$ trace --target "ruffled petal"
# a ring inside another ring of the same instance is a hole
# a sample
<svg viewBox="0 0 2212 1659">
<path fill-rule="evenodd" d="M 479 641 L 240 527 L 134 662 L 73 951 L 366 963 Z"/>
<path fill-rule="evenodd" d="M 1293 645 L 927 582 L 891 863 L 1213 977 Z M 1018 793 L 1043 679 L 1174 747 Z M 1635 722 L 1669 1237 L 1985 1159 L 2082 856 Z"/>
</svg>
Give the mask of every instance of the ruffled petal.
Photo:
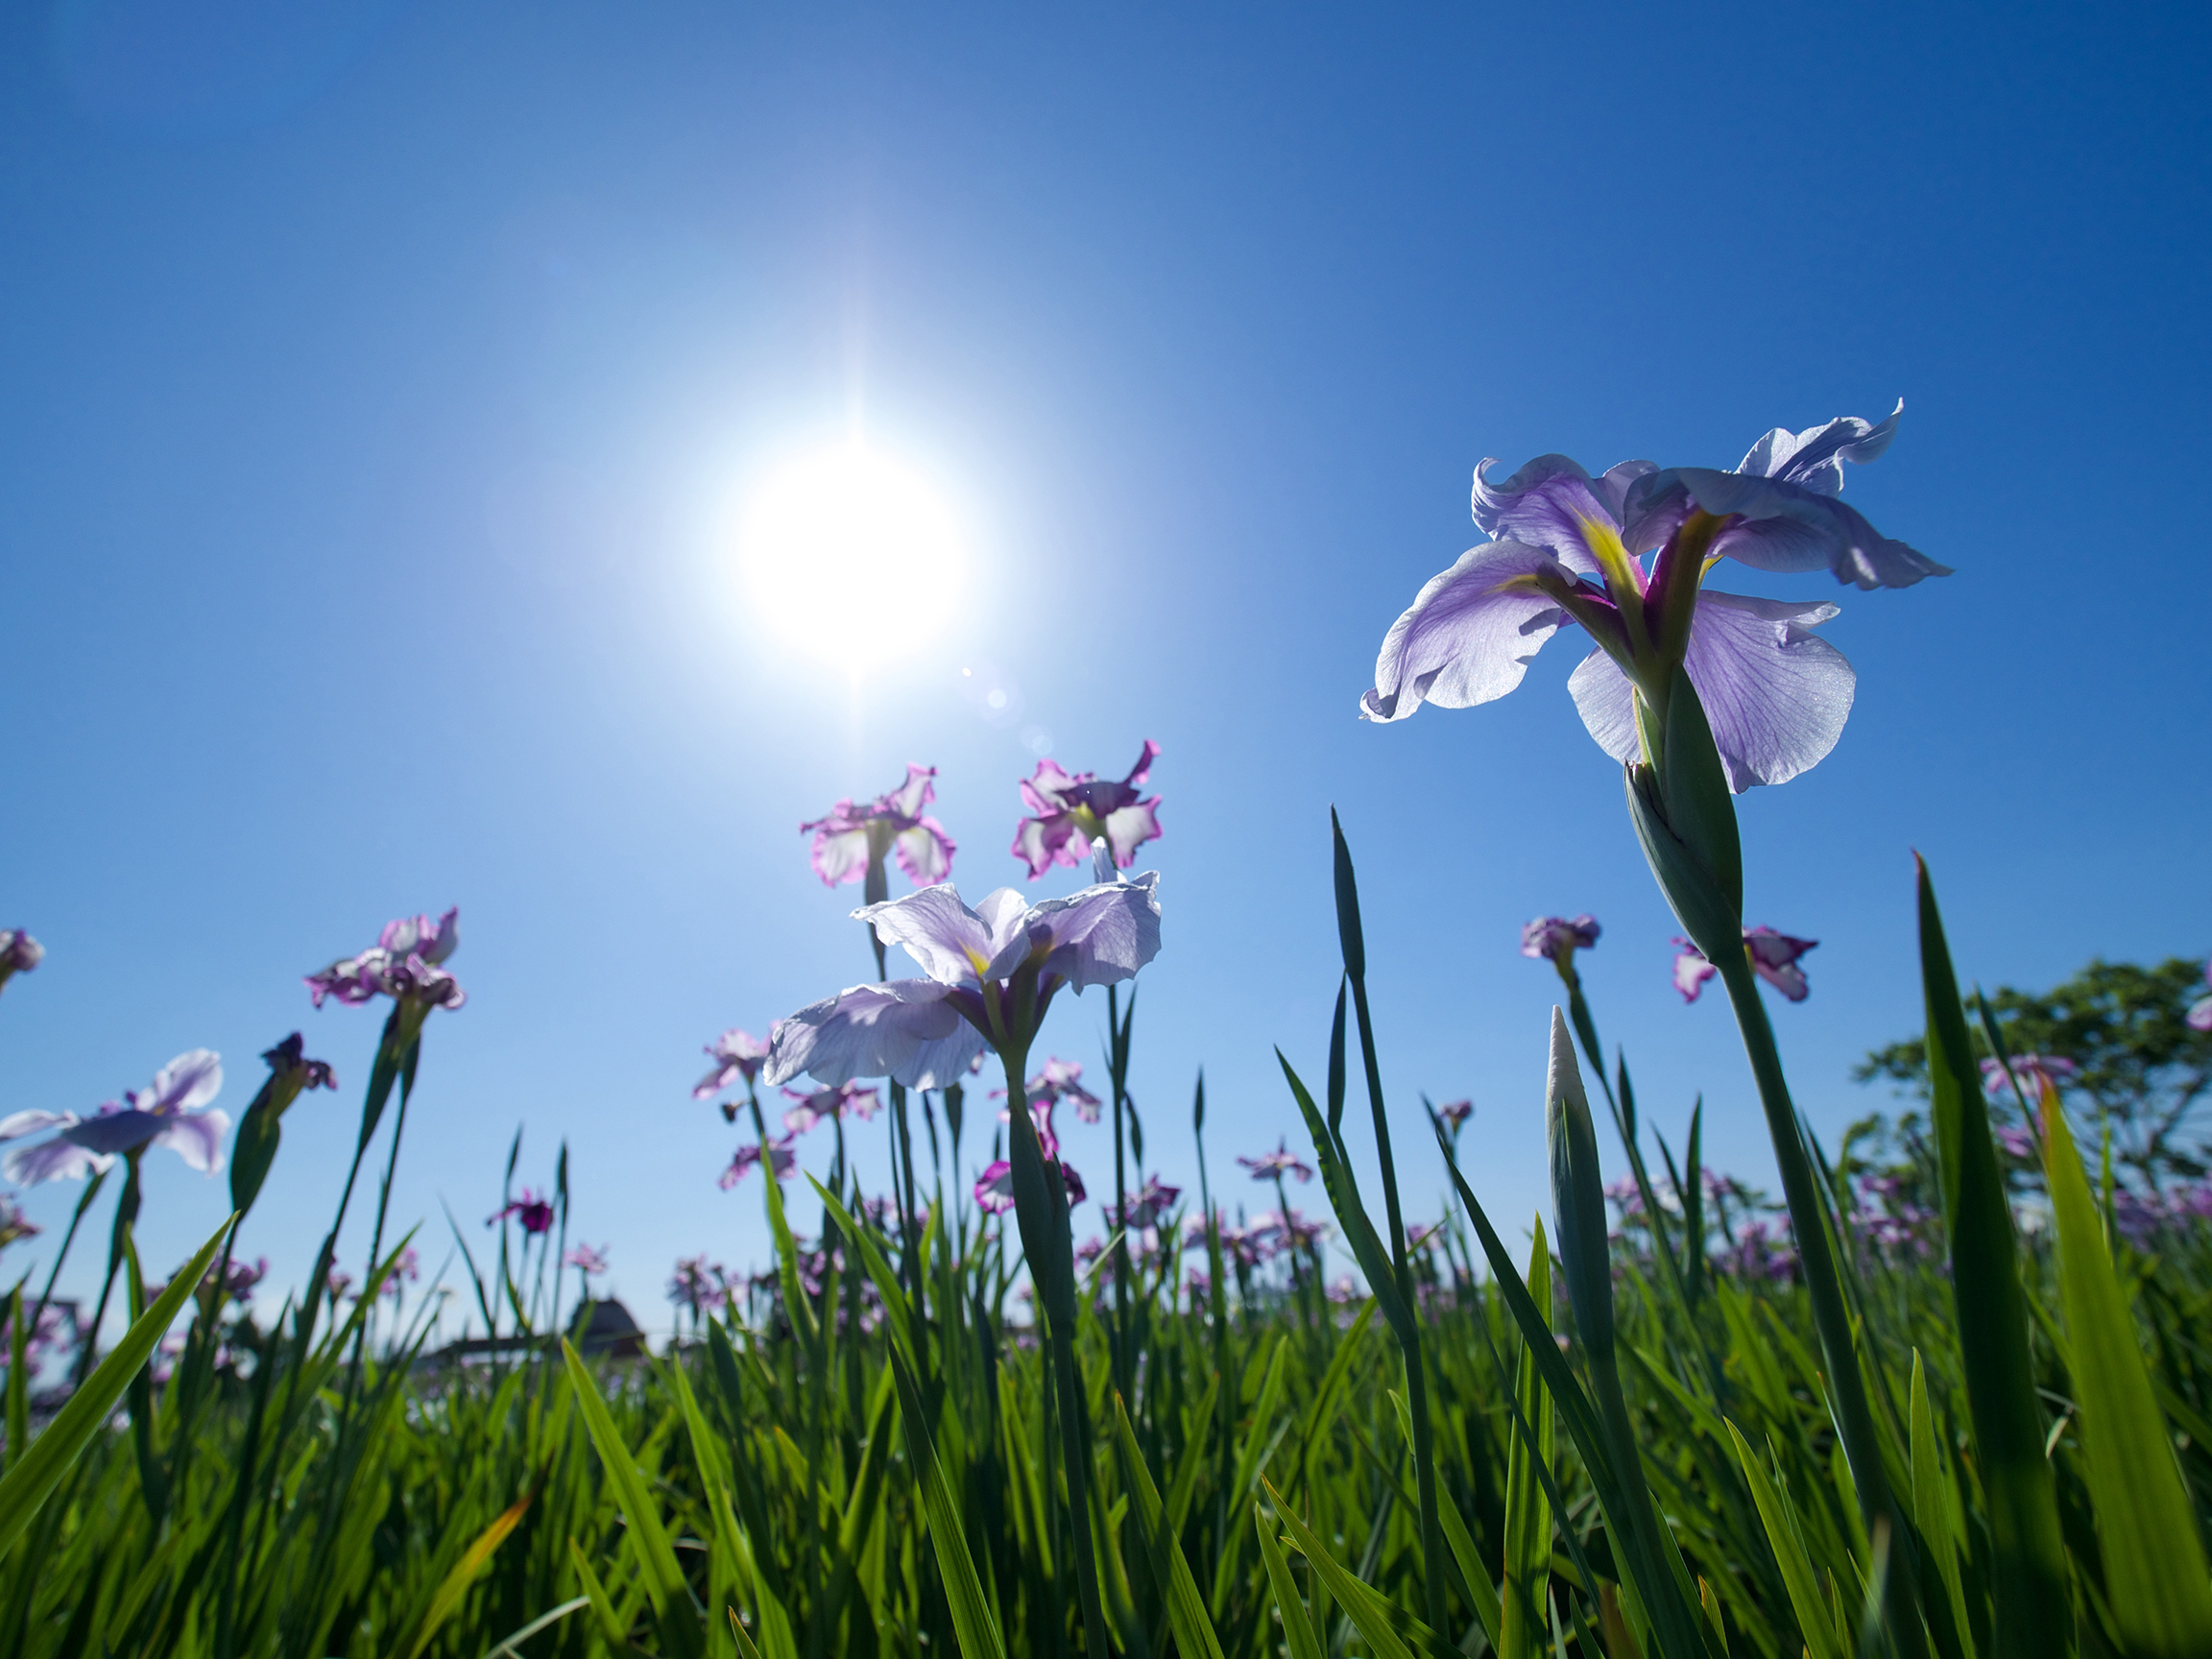
<svg viewBox="0 0 2212 1659">
<path fill-rule="evenodd" d="M 1838 613 L 1837 607 L 1749 598 L 1706 590 L 1700 594 L 1684 664 L 1704 707 L 1733 791 L 1788 781 L 1814 766 L 1832 750 L 1845 723 L 1855 695 L 1855 671 L 1838 650 L 1807 630 Z M 1641 757 L 1630 684 L 1617 663 L 1600 650 L 1592 652 L 1570 678 L 1569 688 L 1591 736 L 1615 759 L 1626 764 Z"/>
<path fill-rule="evenodd" d="M 1890 416 L 1877 425 L 1856 417 L 1843 417 L 1795 434 L 1785 428 L 1773 428 L 1755 443 L 1736 470 L 1740 473 L 1777 478 L 1823 495 L 1838 495 L 1843 487 L 1842 462 L 1868 463 L 1880 457 L 1893 440 L 1902 414 L 1902 398 Z"/>
<path fill-rule="evenodd" d="M 0 1173 L 16 1186 L 26 1187 L 56 1179 L 83 1179 L 93 1173 L 104 1173 L 115 1164 L 114 1155 L 99 1153 L 65 1139 L 58 1138 L 30 1146 L 12 1148 L 0 1161 Z"/>
<path fill-rule="evenodd" d="M 1156 955 L 1160 946 L 1160 906 L 1156 891 L 1160 872 L 1148 870 L 1133 879 L 1094 885 L 1064 899 L 1048 901 L 1029 914 L 1026 950 L 1016 950 L 1012 961 L 994 965 L 993 978 L 1008 975 L 1024 954 L 1043 950 L 1042 972 L 1061 977 L 1079 993 L 1090 986 L 1118 983 L 1131 977 Z"/>
<path fill-rule="evenodd" d="M 937 884 L 897 900 L 863 907 L 853 915 L 873 926 L 878 939 L 886 946 L 902 946 L 930 978 L 948 986 L 975 980 L 977 960 L 989 961 L 995 948 L 992 933 L 983 917 L 964 903 L 951 884 Z"/>
<path fill-rule="evenodd" d="M 934 800 L 933 779 L 937 769 L 909 763 L 907 779 L 902 784 L 880 799 L 878 805 L 909 820 L 919 817 L 922 807 Z"/>
<path fill-rule="evenodd" d="M 1505 481 L 1493 483 L 1485 474 L 1497 462 L 1486 458 L 1476 470 L 1471 497 L 1476 525 L 1499 542 L 1516 542 L 1548 549 L 1571 570 L 1596 574 L 1600 568 L 1590 545 L 1593 526 L 1609 536 L 1619 533 L 1621 497 L 1629 479 L 1655 469 L 1651 463 L 1626 463 L 1608 473 L 1602 485 L 1569 456 L 1551 454 L 1533 460 Z"/>
<path fill-rule="evenodd" d="M 835 814 L 813 828 L 815 832 L 811 848 L 812 866 L 825 884 L 833 887 L 861 878 L 867 865 L 869 834 L 865 824 L 855 824 Z"/>
<path fill-rule="evenodd" d="M 212 1175 L 224 1167 L 223 1142 L 230 1126 L 228 1114 L 218 1107 L 172 1118 L 153 1137 L 151 1143 L 166 1146 L 176 1151 L 189 1167 Z"/>
<path fill-rule="evenodd" d="M 1161 754 L 1160 746 L 1153 740 L 1147 738 L 1143 743 L 1138 761 L 1123 781 L 1125 786 L 1134 790 L 1145 782 L 1152 765 Z"/>
<path fill-rule="evenodd" d="M 1158 837 L 1163 833 L 1156 817 L 1158 799 L 1154 798 L 1125 806 L 1108 815 L 1102 827 L 1115 865 L 1125 869 L 1133 863 L 1139 847 L 1145 842 Z"/>
<path fill-rule="evenodd" d="M 1053 759 L 1046 757 L 1040 760 L 1033 776 L 1020 782 L 1022 797 L 1032 812 L 1042 816 L 1048 816 L 1066 809 L 1070 804 L 1070 792 L 1077 786 L 1079 780 L 1067 772 Z"/>
<path fill-rule="evenodd" d="M 1925 578 L 1953 573 L 1906 543 L 1883 537 L 1860 513 L 1831 495 L 1780 480 L 1703 469 L 1677 469 L 1665 475 L 1709 514 L 1741 517 L 1716 538 L 1709 551 L 1770 572 L 1798 573 L 1825 569 L 1863 589 L 1909 587 Z"/>
<path fill-rule="evenodd" d="M 1449 569 L 1431 579 L 1388 631 L 1377 660 L 1375 686 L 1361 697 L 1361 715 L 1377 722 L 1407 718 L 1426 701 L 1449 708 L 1472 707 L 1503 696 L 1518 686 L 1536 652 L 1569 618 L 1553 600 L 1541 592 L 1501 587 L 1514 578 L 1562 566 L 1550 551 L 1510 541 L 1496 541 L 1468 551 Z"/>
<path fill-rule="evenodd" d="M 956 847 L 941 824 L 932 817 L 923 816 L 914 827 L 901 832 L 895 840 L 896 854 L 902 870 L 919 886 L 926 886 L 949 879 Z"/>
<path fill-rule="evenodd" d="M 972 1059 L 984 1048 L 984 1039 L 948 999 L 952 988 L 929 979 L 911 979 L 854 988 L 809 1006 L 776 1023 L 770 1035 L 770 1055 L 762 1073 L 767 1084 L 780 1084 L 804 1071 L 825 1085 L 836 1086 L 857 1077 L 886 1076 L 914 1089 L 940 1089 L 962 1079 Z"/>
<path fill-rule="evenodd" d="M 1037 817 L 1021 819 L 1011 852 L 1028 866 L 1029 879 L 1037 879 L 1056 863 L 1073 867 L 1079 864 L 1084 841 L 1072 811 L 1055 810 Z"/>
</svg>

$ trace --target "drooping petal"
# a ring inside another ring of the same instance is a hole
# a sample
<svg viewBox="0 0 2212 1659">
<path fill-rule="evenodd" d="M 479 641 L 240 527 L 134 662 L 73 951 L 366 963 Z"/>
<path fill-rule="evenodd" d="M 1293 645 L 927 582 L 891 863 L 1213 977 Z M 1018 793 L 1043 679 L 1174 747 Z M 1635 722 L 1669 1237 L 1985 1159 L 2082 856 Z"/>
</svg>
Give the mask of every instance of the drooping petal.
<svg viewBox="0 0 2212 1659">
<path fill-rule="evenodd" d="M 156 1073 L 149 1089 L 132 1095 L 132 1104 L 139 1110 L 160 1116 L 170 1116 L 205 1106 L 219 1092 L 224 1078 L 218 1053 L 198 1047 L 176 1057 Z"/>
<path fill-rule="evenodd" d="M 945 985 L 974 982 L 978 961 L 989 961 L 996 948 L 987 919 L 964 903 L 951 884 L 937 884 L 897 900 L 860 908 L 853 916 L 871 925 L 884 946 L 902 946 L 931 978 Z"/>
<path fill-rule="evenodd" d="M 974 1196 L 978 1206 L 986 1212 L 997 1214 L 1011 1211 L 1015 1205 L 1010 1161 L 1001 1158 L 986 1166 L 974 1184 Z"/>
<path fill-rule="evenodd" d="M 817 824 L 801 827 L 815 831 L 810 854 L 812 866 L 825 884 L 832 887 L 860 878 L 867 867 L 869 835 L 866 824 L 843 816 L 839 810 Z M 840 810 L 849 806 L 849 803 L 839 803 Z"/>
<path fill-rule="evenodd" d="M 1673 942 L 1680 948 L 1672 965 L 1672 980 L 1687 1004 L 1696 1000 L 1705 983 L 1719 972 L 1693 944 L 1678 938 Z"/>
<path fill-rule="evenodd" d="M 1501 483 L 1486 476 L 1497 462 L 1486 458 L 1476 470 L 1472 494 L 1473 516 L 1478 526 L 1497 541 L 1521 543 L 1550 550 L 1568 569 L 1597 574 L 1600 567 L 1593 550 L 1593 536 L 1618 537 L 1622 498 L 1630 480 L 1657 469 L 1651 462 L 1629 462 L 1610 470 L 1601 484 L 1570 457 L 1553 454 L 1539 457 Z"/>
<path fill-rule="evenodd" d="M 1707 590 L 1700 593 L 1684 663 L 1705 709 L 1733 790 L 1740 793 L 1757 784 L 1783 782 L 1813 767 L 1832 750 L 1847 719 L 1855 692 L 1855 673 L 1840 653 L 1808 630 L 1839 613 L 1835 606 L 1757 599 Z M 1570 678 L 1569 687 L 1590 733 L 1608 754 L 1626 764 L 1640 757 L 1629 682 L 1602 650 L 1593 652 Z"/>
<path fill-rule="evenodd" d="M 93 1173 L 105 1173 L 116 1162 L 113 1155 L 97 1152 L 60 1136 L 31 1146 L 12 1148 L 0 1161 L 0 1173 L 16 1186 L 28 1187 L 55 1179 L 83 1179 Z"/>
<path fill-rule="evenodd" d="M 804 1072 L 831 1087 L 858 1077 L 887 1076 L 913 1089 L 941 1089 L 962 1078 L 971 1060 L 984 1047 L 984 1039 L 948 999 L 952 988 L 932 979 L 910 979 L 854 988 L 809 1006 L 776 1023 L 770 1034 L 770 1055 L 763 1071 L 764 1081 L 777 1085 Z"/>
<path fill-rule="evenodd" d="M 105 1111 L 61 1132 L 61 1138 L 103 1156 L 129 1151 L 149 1143 L 171 1119 L 156 1114 L 126 1108 L 112 1112 Z"/>
<path fill-rule="evenodd" d="M 1160 746 L 1153 740 L 1145 739 L 1139 759 L 1123 781 L 1125 786 L 1134 789 L 1141 786 L 1145 782 L 1152 765 L 1161 753 Z"/>
<path fill-rule="evenodd" d="M 1783 480 L 1688 467 L 1655 476 L 1650 501 L 1655 510 L 1664 502 L 1692 503 L 1716 516 L 1739 517 L 1717 536 L 1708 551 L 1767 571 L 1795 573 L 1827 569 L 1840 581 L 1865 589 L 1909 587 L 1927 577 L 1952 573 L 1907 543 L 1883 537 L 1860 513 L 1833 496 Z"/>
<path fill-rule="evenodd" d="M 1085 841 L 1073 811 L 1060 810 L 1020 820 L 1011 852 L 1026 863 L 1030 880 L 1038 879 L 1056 863 L 1077 868 Z"/>
<path fill-rule="evenodd" d="M 1426 701 L 1447 708 L 1472 707 L 1501 697 L 1517 688 L 1536 652 L 1569 618 L 1550 596 L 1523 586 L 1504 587 L 1514 579 L 1565 567 L 1548 549 L 1499 541 L 1468 551 L 1450 568 L 1431 580 L 1387 633 L 1377 661 L 1375 685 L 1360 699 L 1362 716 L 1380 722 L 1407 718 Z"/>
<path fill-rule="evenodd" d="M 907 877 L 920 887 L 942 882 L 949 878 L 956 847 L 941 824 L 932 817 L 924 816 L 911 828 L 900 832 L 894 844 L 899 864 Z"/>
<path fill-rule="evenodd" d="M 57 1113 L 34 1109 L 16 1112 L 0 1120 L 0 1142 L 16 1139 L 53 1127 L 67 1127 L 80 1121 L 75 1114 L 66 1112 Z"/>
<path fill-rule="evenodd" d="M 1783 934 L 1769 926 L 1762 926 L 1744 930 L 1744 942 L 1753 969 L 1791 1001 L 1803 1001 L 1809 993 L 1809 983 L 1798 960 L 1818 943 Z"/>
<path fill-rule="evenodd" d="M 189 1167 L 212 1175 L 224 1167 L 223 1142 L 230 1126 L 228 1114 L 218 1107 L 171 1118 L 151 1139 L 151 1144 L 163 1145 L 175 1150 Z"/>
<path fill-rule="evenodd" d="M 1140 846 L 1146 841 L 1160 837 L 1162 830 L 1156 816 L 1158 803 L 1156 799 L 1125 805 L 1109 815 L 1102 826 L 1115 864 L 1120 868 L 1127 868 L 1133 863 Z"/>
<path fill-rule="evenodd" d="M 1131 977 L 1156 955 L 1160 946 L 1160 906 L 1156 893 L 1159 872 L 1147 871 L 1133 879 L 1094 885 L 1064 899 L 1048 901 L 1028 913 L 1024 937 L 1010 942 L 986 977 L 1008 977 L 1026 956 L 1042 952 L 1041 972 L 1060 976 L 1079 993 L 1090 986 L 1118 983 Z"/>
</svg>

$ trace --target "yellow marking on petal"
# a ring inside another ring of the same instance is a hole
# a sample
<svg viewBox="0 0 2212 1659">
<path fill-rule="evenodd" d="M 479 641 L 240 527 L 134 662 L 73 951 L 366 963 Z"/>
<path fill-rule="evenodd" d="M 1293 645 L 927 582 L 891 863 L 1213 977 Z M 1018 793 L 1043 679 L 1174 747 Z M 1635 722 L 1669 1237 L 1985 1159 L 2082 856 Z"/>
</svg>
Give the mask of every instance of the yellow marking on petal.
<svg viewBox="0 0 2212 1659">
<path fill-rule="evenodd" d="M 971 964 L 972 969 L 979 982 L 983 980 L 990 965 L 989 960 L 983 957 L 972 948 L 962 947 Z"/>
<path fill-rule="evenodd" d="M 1538 577 L 1532 573 L 1525 573 L 1509 577 L 1497 584 L 1488 591 L 1493 594 L 1507 592 L 1543 592 L 1544 589 Z"/>
<path fill-rule="evenodd" d="M 1627 553 L 1616 527 L 1607 520 L 1577 515 L 1576 521 L 1584 545 L 1598 564 L 1617 603 L 1625 609 L 1632 598 L 1641 598 L 1645 587 L 1642 569 Z"/>
</svg>

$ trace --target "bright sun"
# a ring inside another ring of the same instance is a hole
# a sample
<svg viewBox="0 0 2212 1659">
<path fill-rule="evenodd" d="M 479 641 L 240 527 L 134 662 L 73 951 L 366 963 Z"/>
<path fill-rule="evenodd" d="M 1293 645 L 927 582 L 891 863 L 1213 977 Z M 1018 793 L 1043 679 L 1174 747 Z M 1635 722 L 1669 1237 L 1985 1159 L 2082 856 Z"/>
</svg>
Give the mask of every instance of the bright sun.
<svg viewBox="0 0 2212 1659">
<path fill-rule="evenodd" d="M 794 642 L 856 667 L 907 654 L 930 640 L 951 614 L 964 584 L 966 558 L 961 527 L 938 492 L 915 469 L 856 442 L 801 456 L 768 474 L 746 498 L 737 539 L 738 561 L 751 605 Z"/>
</svg>

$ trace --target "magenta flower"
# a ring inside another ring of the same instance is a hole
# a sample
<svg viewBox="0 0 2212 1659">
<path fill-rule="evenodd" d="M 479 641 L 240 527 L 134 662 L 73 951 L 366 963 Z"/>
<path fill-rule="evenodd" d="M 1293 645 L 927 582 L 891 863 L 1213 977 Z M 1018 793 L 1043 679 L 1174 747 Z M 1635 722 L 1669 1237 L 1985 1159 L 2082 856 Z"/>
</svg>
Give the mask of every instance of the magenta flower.
<svg viewBox="0 0 2212 1659">
<path fill-rule="evenodd" d="M 1495 538 L 1428 583 L 1385 637 L 1361 713 L 1376 722 L 1407 718 L 1424 701 L 1457 709 L 1496 700 L 1517 687 L 1538 649 L 1564 625 L 1580 624 L 1597 643 L 1568 685 L 1590 734 L 1618 761 L 1644 759 L 1635 700 L 1663 712 L 1675 664 L 1684 666 L 1703 704 L 1733 791 L 1787 781 L 1820 761 L 1838 740 L 1853 701 L 1856 675 L 1841 655 L 1808 630 L 1839 613 L 1837 606 L 1761 599 L 1702 589 L 1706 570 L 1724 556 L 1770 572 L 1825 569 L 1863 588 L 1904 587 L 1948 571 L 1903 543 L 1887 540 L 1839 500 L 1843 461 L 1871 462 L 1893 438 L 1900 410 L 1879 425 L 1846 417 L 1795 435 L 1778 427 L 1757 442 L 1734 473 L 1625 461 L 1597 479 L 1567 456 L 1544 455 L 1505 481 L 1492 482 L 1488 459 L 1477 469 L 1472 502 L 1477 525 Z"/>
<path fill-rule="evenodd" d="M 1067 1062 L 1053 1057 L 1047 1059 L 1042 1070 L 1025 1081 L 1024 1093 L 1033 1112 L 1042 1104 L 1048 1107 L 1064 1101 L 1072 1105 L 1079 1118 L 1088 1124 L 1100 1121 L 1104 1102 L 1081 1085 L 1079 1081 L 1083 1069 L 1080 1063 Z M 1004 1100 L 1008 1091 L 999 1089 L 990 1092 L 990 1098 Z M 1000 1121 L 1010 1121 L 1010 1114 L 1002 1106 L 999 1113 Z"/>
<path fill-rule="evenodd" d="M 397 1301 L 402 1293 L 403 1282 L 418 1282 L 420 1278 L 420 1262 L 418 1253 L 414 1246 L 408 1245 L 402 1249 L 383 1284 L 379 1294 Z"/>
<path fill-rule="evenodd" d="M 595 1247 L 580 1242 L 568 1250 L 563 1259 L 566 1264 L 578 1268 L 588 1281 L 591 1276 L 603 1276 L 611 1270 L 606 1246 Z"/>
<path fill-rule="evenodd" d="M 525 1187 L 519 1194 L 487 1219 L 486 1226 L 493 1226 L 511 1217 L 518 1219 L 526 1235 L 540 1236 L 549 1231 L 554 1223 L 554 1209 L 549 1199 L 536 1194 Z"/>
<path fill-rule="evenodd" d="M 2031 1103 L 2039 1102 L 2046 1085 L 2056 1094 L 2062 1086 L 2075 1082 L 2079 1069 L 2073 1061 L 2061 1057 L 2026 1054 L 2011 1057 L 2012 1071 Z M 2011 1092 L 2003 1062 L 1992 1054 L 1980 1061 L 1985 1091 L 1992 1095 L 2001 1097 Z"/>
<path fill-rule="evenodd" d="M 12 1194 L 0 1193 L 0 1248 L 39 1234 L 43 1230 L 24 1214 Z"/>
<path fill-rule="evenodd" d="M 785 1095 L 799 1103 L 785 1113 L 783 1122 L 791 1137 L 805 1132 L 824 1120 L 851 1117 L 865 1121 L 873 1118 L 880 1105 L 878 1089 L 864 1088 L 847 1082 L 810 1092 L 784 1089 Z"/>
<path fill-rule="evenodd" d="M 1003 1214 L 1013 1209 L 1015 1204 L 1011 1161 L 999 1159 L 987 1166 L 974 1184 L 974 1195 L 978 1207 L 992 1214 Z M 1087 1200 L 1087 1192 L 1081 1178 L 1071 1165 L 1054 1158 L 1047 1152 L 1046 1160 L 1047 1166 L 1058 1170 L 1066 1190 L 1067 1200 L 1070 1208 Z"/>
<path fill-rule="evenodd" d="M 856 987 L 805 1007 L 773 1026 L 763 1081 L 779 1084 L 803 1071 L 831 1087 L 860 1076 L 886 1076 L 910 1088 L 932 1089 L 960 1081 L 981 1048 L 1018 1042 L 1025 1048 L 1057 991 L 1116 983 L 1132 977 L 1159 950 L 1158 873 L 1147 871 L 1133 880 L 1116 878 L 1100 854 L 1100 881 L 1067 898 L 1029 906 L 1013 889 L 998 889 L 971 909 L 949 883 L 856 911 L 885 945 L 902 945 L 927 976 Z M 1017 991 L 1033 979 L 1034 996 Z"/>
<path fill-rule="evenodd" d="M 0 929 L 0 986 L 16 973 L 33 971 L 43 960 L 44 949 L 25 929 Z"/>
<path fill-rule="evenodd" d="M 765 1144 L 744 1144 L 737 1147 L 731 1164 L 718 1178 L 717 1184 L 722 1190 L 730 1190 L 754 1167 L 761 1164 L 764 1157 L 778 1180 L 787 1179 L 796 1166 L 796 1154 L 793 1148 L 794 1135 L 772 1139 Z"/>
<path fill-rule="evenodd" d="M 940 824 L 921 810 L 934 799 L 934 769 L 909 763 L 906 782 L 862 806 L 841 799 L 823 819 L 801 824 L 801 833 L 812 833 L 811 861 L 817 874 L 829 887 L 857 879 L 870 871 L 881 872 L 885 858 L 895 851 L 902 869 L 920 887 L 947 879 L 956 848 Z"/>
<path fill-rule="evenodd" d="M 1809 993 L 1807 976 L 1797 962 L 1819 942 L 1782 934 L 1764 926 L 1743 930 L 1744 945 L 1752 969 L 1791 1001 L 1803 1001 Z M 1672 971 L 1674 984 L 1686 1002 L 1695 1001 L 1706 981 L 1718 972 L 1691 941 L 1677 936 L 1672 942 L 1679 948 Z"/>
<path fill-rule="evenodd" d="M 1094 773 L 1069 774 L 1050 758 L 1041 760 L 1033 777 L 1020 784 L 1022 797 L 1034 816 L 1021 819 L 1011 852 L 1027 864 L 1032 881 L 1055 864 L 1077 868 L 1094 841 L 1104 838 L 1116 867 L 1129 868 L 1141 844 L 1163 834 L 1156 816 L 1159 798 L 1138 799 L 1160 748 L 1147 738 L 1133 769 L 1122 781 L 1099 781 Z"/>
<path fill-rule="evenodd" d="M 1293 1176 L 1302 1183 L 1310 1182 L 1314 1171 L 1286 1150 L 1286 1142 L 1279 1140 L 1279 1149 L 1273 1153 L 1264 1153 L 1256 1158 L 1238 1157 L 1235 1162 L 1252 1171 L 1254 1180 L 1273 1180 L 1287 1175 Z"/>
<path fill-rule="evenodd" d="M 457 906 L 448 909 L 434 925 L 426 915 L 393 920 L 380 932 L 378 943 L 355 956 L 340 960 L 305 978 L 314 1005 L 319 1008 L 329 996 L 349 1006 L 365 1003 L 380 993 L 422 1012 L 432 1007 L 459 1009 L 467 996 L 451 975 L 439 967 L 458 947 Z"/>
<path fill-rule="evenodd" d="M 704 1049 L 716 1065 L 693 1087 L 693 1099 L 709 1099 L 741 1080 L 749 1084 L 754 1080 L 768 1053 L 768 1045 L 739 1027 L 731 1027 Z M 726 1104 L 724 1110 L 727 1118 L 734 1118 L 734 1108 Z"/>
<path fill-rule="evenodd" d="M 295 1031 L 260 1056 L 269 1067 L 276 1083 L 277 1095 L 288 1106 L 301 1093 L 321 1089 L 336 1090 L 338 1083 L 334 1070 L 327 1062 L 304 1056 L 303 1034 Z"/>
<path fill-rule="evenodd" d="M 78 1179 L 110 1168 L 117 1155 L 136 1153 L 151 1143 L 171 1147 L 190 1167 L 212 1175 L 223 1168 L 223 1139 L 230 1124 L 227 1113 L 208 1105 L 220 1091 L 223 1077 L 219 1054 L 197 1048 L 178 1056 L 158 1071 L 148 1089 L 127 1093 L 124 1102 L 104 1102 L 93 1117 L 80 1119 L 74 1113 L 18 1112 L 0 1121 L 0 1142 L 54 1127 L 61 1133 L 36 1145 L 10 1150 L 0 1165 L 8 1179 L 25 1187 L 57 1178 Z"/>
<path fill-rule="evenodd" d="M 701 1256 L 679 1258 L 667 1290 L 669 1301 L 691 1311 L 695 1317 L 703 1310 L 722 1304 L 729 1298 L 729 1276 L 726 1269 Z"/>
<path fill-rule="evenodd" d="M 2212 1031 L 2212 996 L 2207 996 L 2197 1002 L 2190 1008 L 2185 1018 L 2189 1027 L 2199 1031 Z M 2212 961 L 2207 961 L 2206 975 L 2208 983 L 2212 983 Z"/>
</svg>

